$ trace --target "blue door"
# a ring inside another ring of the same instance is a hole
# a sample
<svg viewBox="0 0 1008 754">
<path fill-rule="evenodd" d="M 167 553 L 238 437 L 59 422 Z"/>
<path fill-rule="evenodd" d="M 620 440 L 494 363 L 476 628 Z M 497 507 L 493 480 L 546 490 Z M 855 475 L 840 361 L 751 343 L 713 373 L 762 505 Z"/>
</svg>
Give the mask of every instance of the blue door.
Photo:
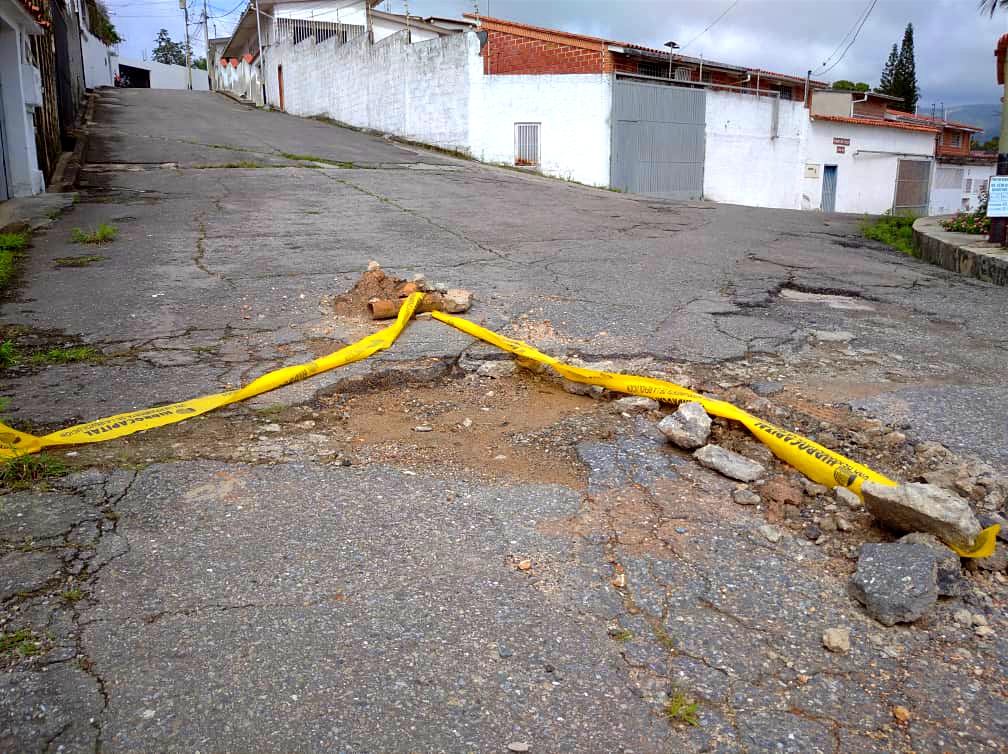
<svg viewBox="0 0 1008 754">
<path fill-rule="evenodd" d="M 825 212 L 834 212 L 836 204 L 837 170 L 837 165 L 825 165 L 824 167 L 821 209 Z"/>
</svg>

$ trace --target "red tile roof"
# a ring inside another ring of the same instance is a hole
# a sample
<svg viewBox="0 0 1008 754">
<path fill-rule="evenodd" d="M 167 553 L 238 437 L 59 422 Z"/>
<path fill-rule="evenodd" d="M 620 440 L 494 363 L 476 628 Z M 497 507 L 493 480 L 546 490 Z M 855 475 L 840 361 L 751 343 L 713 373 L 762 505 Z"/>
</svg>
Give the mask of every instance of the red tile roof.
<svg viewBox="0 0 1008 754">
<path fill-rule="evenodd" d="M 889 108 L 887 108 L 887 114 L 892 114 L 903 120 L 917 121 L 935 124 L 936 126 L 940 126 L 979 133 L 985 129 L 978 127 L 934 117 L 910 113 Z"/>
<path fill-rule="evenodd" d="M 869 126 L 892 128 L 898 129 L 931 133 L 937 133 L 941 130 L 934 127 L 907 123 L 899 121 L 895 121 L 869 118 L 851 117 L 816 114 L 811 114 L 813 119 Z"/>
<path fill-rule="evenodd" d="M 463 18 L 478 19 L 484 25 L 515 28 L 547 36 L 566 38 L 571 41 L 586 43 L 596 48 L 600 45 L 625 45 L 626 43 L 557 30 L 501 19 L 469 13 L 464 13 Z"/>
<path fill-rule="evenodd" d="M 805 78 L 776 72 L 763 69 L 749 69 L 749 74 L 758 75 L 792 81 L 804 84 Z M 828 83 L 811 79 L 809 84 L 815 86 L 829 87 Z"/>
</svg>

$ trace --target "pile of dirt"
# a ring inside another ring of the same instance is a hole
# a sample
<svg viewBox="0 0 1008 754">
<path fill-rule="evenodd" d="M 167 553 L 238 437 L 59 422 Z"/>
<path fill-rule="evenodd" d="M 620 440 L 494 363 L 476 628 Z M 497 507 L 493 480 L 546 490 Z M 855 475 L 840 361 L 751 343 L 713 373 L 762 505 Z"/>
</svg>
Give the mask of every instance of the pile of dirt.
<svg viewBox="0 0 1008 754">
<path fill-rule="evenodd" d="M 350 290 L 335 297 L 333 301 L 333 307 L 336 315 L 366 319 L 372 319 L 367 304 L 373 299 L 398 299 L 418 290 L 414 283 L 387 275 L 379 266 L 366 270 Z"/>
</svg>

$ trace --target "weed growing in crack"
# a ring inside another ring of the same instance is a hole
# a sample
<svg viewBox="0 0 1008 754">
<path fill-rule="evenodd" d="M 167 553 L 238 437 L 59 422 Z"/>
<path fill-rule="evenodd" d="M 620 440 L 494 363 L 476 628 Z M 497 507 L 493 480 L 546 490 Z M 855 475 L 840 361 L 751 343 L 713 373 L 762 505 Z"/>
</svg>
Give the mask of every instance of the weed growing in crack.
<svg viewBox="0 0 1008 754">
<path fill-rule="evenodd" d="M 274 404 L 266 407 L 255 409 L 256 414 L 263 416 L 278 416 L 285 410 L 285 406 L 281 404 Z"/>
<path fill-rule="evenodd" d="M 0 367 L 5 368 L 10 368 L 20 362 L 20 355 L 17 350 L 15 343 L 9 339 L 0 344 Z"/>
<path fill-rule="evenodd" d="M 302 213 L 308 215 L 321 215 L 323 211 L 317 210 L 306 210 Z"/>
<path fill-rule="evenodd" d="M 861 232 L 865 237 L 879 241 L 906 254 L 913 255 L 912 241 L 913 237 L 913 223 L 917 218 L 913 215 L 894 215 L 888 214 L 872 220 L 865 218 L 861 224 Z"/>
<path fill-rule="evenodd" d="M 309 155 L 283 152 L 279 154 L 286 159 L 305 162 L 315 162 L 334 166 L 346 169 L 353 169 L 354 163 L 350 161 L 335 161 L 330 159 Z"/>
<path fill-rule="evenodd" d="M 59 268 L 71 268 L 86 267 L 94 263 L 108 259 L 104 256 L 94 255 L 83 255 L 81 256 L 62 257 L 54 259 L 55 266 Z"/>
<path fill-rule="evenodd" d="M 36 365 L 43 365 L 64 364 L 85 361 L 94 361 L 99 359 L 101 355 L 99 351 L 91 347 L 85 346 L 78 346 L 62 349 L 51 349 L 33 354 L 31 358 L 32 363 Z"/>
<path fill-rule="evenodd" d="M 41 644 L 30 629 L 22 629 L 14 632 L 0 634 L 0 653 L 14 652 L 24 657 L 38 654 L 41 650 Z"/>
<path fill-rule="evenodd" d="M 633 639 L 633 634 L 631 631 L 624 629 L 613 632 L 609 634 L 613 640 L 621 642 L 625 642 L 629 641 Z"/>
<path fill-rule="evenodd" d="M 663 714 L 672 724 L 698 726 L 699 722 L 697 714 L 699 706 L 698 702 L 692 699 L 681 689 L 674 688 L 669 699 L 664 705 Z"/>
<path fill-rule="evenodd" d="M 84 592 L 78 588 L 74 588 L 61 592 L 60 597 L 69 604 L 75 604 L 84 598 L 85 596 Z"/>
<path fill-rule="evenodd" d="M 653 631 L 655 639 L 666 651 L 671 652 L 675 651 L 675 643 L 671 636 L 661 627 L 657 627 Z"/>
<path fill-rule="evenodd" d="M 0 233 L 0 290 L 6 288 L 13 278 L 16 270 L 17 263 L 29 241 L 29 233 Z"/>
<path fill-rule="evenodd" d="M 96 230 L 86 232 L 78 228 L 74 228 L 72 232 L 72 240 L 78 244 L 100 245 L 114 241 L 118 235 L 118 229 L 114 226 L 104 223 L 100 223 Z"/>
<path fill-rule="evenodd" d="M 48 479 L 66 475 L 71 470 L 62 461 L 46 454 L 36 454 L 18 456 L 7 460 L 0 464 L 0 487 L 11 491 L 29 488 L 44 482 Z"/>
</svg>

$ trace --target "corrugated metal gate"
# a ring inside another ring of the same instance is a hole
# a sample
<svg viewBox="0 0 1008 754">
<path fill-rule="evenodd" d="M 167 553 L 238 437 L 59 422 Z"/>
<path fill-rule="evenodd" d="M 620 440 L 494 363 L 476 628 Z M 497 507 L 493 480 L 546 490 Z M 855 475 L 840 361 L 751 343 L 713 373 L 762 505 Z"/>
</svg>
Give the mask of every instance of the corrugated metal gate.
<svg viewBox="0 0 1008 754">
<path fill-rule="evenodd" d="M 703 89 L 676 86 L 617 78 L 614 85 L 612 158 L 611 163 L 611 185 L 624 191 L 671 199 L 700 199 L 703 195 L 706 93 Z"/>
<path fill-rule="evenodd" d="M 896 186 L 893 205 L 893 214 L 912 214 L 918 216 L 926 215 L 929 197 L 931 165 L 931 160 L 898 159 Z"/>
</svg>

